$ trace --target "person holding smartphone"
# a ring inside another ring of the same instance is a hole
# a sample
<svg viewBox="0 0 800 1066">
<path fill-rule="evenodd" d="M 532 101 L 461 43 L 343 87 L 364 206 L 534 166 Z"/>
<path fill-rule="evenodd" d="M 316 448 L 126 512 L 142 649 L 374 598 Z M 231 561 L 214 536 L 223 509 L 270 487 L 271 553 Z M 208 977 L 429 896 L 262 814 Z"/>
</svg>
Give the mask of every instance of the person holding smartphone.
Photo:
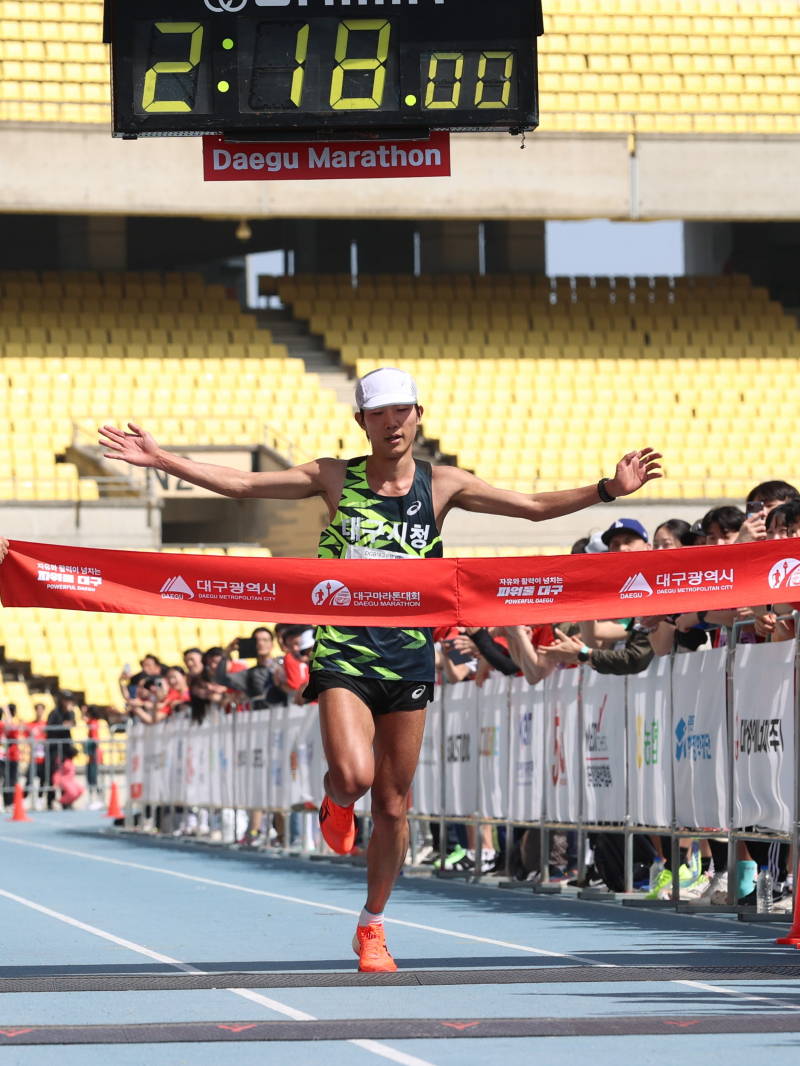
<svg viewBox="0 0 800 1066">
<path fill-rule="evenodd" d="M 263 697 L 272 684 L 272 674 L 273 666 L 271 658 L 273 646 L 273 635 L 267 627 L 261 626 L 253 630 L 250 638 L 236 638 L 229 643 L 221 660 L 216 668 L 215 682 L 237 692 L 243 693 L 251 699 Z M 247 669 L 235 672 L 230 669 L 231 655 L 234 650 L 238 651 L 239 659 L 256 658 L 256 665 Z"/>
</svg>

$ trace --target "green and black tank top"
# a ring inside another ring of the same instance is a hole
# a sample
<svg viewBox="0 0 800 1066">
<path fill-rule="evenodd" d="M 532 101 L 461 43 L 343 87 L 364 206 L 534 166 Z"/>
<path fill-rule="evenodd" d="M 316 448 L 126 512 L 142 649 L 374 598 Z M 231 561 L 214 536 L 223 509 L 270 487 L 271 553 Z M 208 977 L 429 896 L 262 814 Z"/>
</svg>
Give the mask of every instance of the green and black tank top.
<svg viewBox="0 0 800 1066">
<path fill-rule="evenodd" d="M 408 494 L 397 497 L 380 496 L 370 489 L 366 477 L 366 456 L 349 460 L 342 494 L 334 520 L 321 533 L 318 558 L 441 558 L 443 553 L 442 542 L 436 526 L 432 496 L 432 472 L 430 463 L 417 460 L 414 480 Z M 330 671 L 368 679 L 433 682 L 435 678 L 434 651 L 431 630 L 427 628 L 349 627 L 327 625 L 318 627 L 312 669 Z"/>
</svg>

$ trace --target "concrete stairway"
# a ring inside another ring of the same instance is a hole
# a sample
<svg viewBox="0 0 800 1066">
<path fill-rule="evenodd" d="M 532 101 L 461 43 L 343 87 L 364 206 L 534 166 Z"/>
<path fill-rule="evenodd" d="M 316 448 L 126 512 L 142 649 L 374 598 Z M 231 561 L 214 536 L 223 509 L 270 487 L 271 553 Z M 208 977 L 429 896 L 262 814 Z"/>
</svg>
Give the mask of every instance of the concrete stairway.
<svg viewBox="0 0 800 1066">
<path fill-rule="evenodd" d="M 355 410 L 354 397 L 354 381 L 340 364 L 338 354 L 326 349 L 322 338 L 311 334 L 306 323 L 293 320 L 289 309 L 269 309 L 257 313 L 259 327 L 271 330 L 275 342 L 287 345 L 290 358 L 301 358 L 307 372 L 317 374 L 322 387 L 332 389 L 340 402 L 349 403 Z"/>
</svg>

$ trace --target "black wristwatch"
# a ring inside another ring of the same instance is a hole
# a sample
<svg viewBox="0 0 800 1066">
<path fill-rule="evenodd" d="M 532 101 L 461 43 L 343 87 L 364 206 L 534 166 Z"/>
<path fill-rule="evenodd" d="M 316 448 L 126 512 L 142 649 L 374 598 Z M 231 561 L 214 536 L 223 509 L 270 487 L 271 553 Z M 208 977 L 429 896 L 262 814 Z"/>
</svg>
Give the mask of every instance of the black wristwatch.
<svg viewBox="0 0 800 1066">
<path fill-rule="evenodd" d="M 579 663 L 584 664 L 588 662 L 590 651 L 589 647 L 584 645 L 579 652 L 577 657 Z"/>
<path fill-rule="evenodd" d="M 610 503 L 615 501 L 616 497 L 611 496 L 605 488 L 605 483 L 611 479 L 604 477 L 598 482 L 597 489 L 600 499 L 603 503 Z"/>
</svg>

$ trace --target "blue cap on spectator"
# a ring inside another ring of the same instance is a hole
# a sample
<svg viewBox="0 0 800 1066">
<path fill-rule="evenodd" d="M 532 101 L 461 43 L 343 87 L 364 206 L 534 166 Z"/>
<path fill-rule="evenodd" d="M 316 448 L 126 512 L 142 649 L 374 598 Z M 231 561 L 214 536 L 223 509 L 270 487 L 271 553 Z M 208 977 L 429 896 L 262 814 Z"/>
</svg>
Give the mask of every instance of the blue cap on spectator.
<svg viewBox="0 0 800 1066">
<path fill-rule="evenodd" d="M 603 534 L 601 539 L 606 545 L 610 545 L 611 539 L 619 532 L 625 530 L 629 531 L 637 535 L 647 543 L 649 540 L 647 532 L 644 527 L 638 520 L 631 518 L 621 518 L 616 520 L 608 530 Z"/>
</svg>

